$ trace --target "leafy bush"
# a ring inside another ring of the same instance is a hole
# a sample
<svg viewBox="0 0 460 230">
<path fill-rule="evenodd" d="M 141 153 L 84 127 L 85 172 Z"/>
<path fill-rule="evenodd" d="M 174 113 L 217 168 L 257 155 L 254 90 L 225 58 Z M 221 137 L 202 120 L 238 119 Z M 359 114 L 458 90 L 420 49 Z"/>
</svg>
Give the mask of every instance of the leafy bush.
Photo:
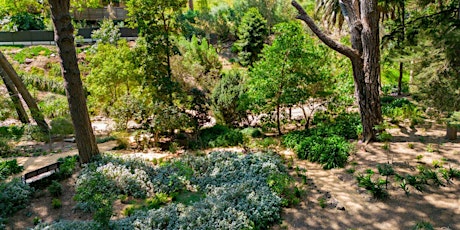
<svg viewBox="0 0 460 230">
<path fill-rule="evenodd" d="M 259 138 L 264 136 L 264 135 L 260 129 L 259 128 L 255 128 L 249 127 L 247 128 L 246 128 L 240 131 L 244 136 L 254 138 Z"/>
<path fill-rule="evenodd" d="M 48 118 L 64 117 L 68 117 L 70 115 L 69 111 L 68 102 L 66 98 L 67 97 L 56 95 L 47 95 L 43 100 L 39 102 L 39 107 L 44 116 Z"/>
<path fill-rule="evenodd" d="M 335 116 L 327 116 L 322 113 L 318 113 L 318 118 L 315 113 L 314 122 L 316 125 L 316 127 L 310 130 L 310 132 L 320 136 L 325 136 L 336 135 L 341 136 L 347 139 L 357 139 L 358 135 L 362 133 L 361 119 L 359 113 L 341 113 Z"/>
<path fill-rule="evenodd" d="M 64 158 L 59 158 L 58 161 L 60 164 L 59 170 L 56 174 L 57 178 L 61 180 L 68 178 L 72 175 L 76 167 L 76 165 L 78 161 L 78 155 L 74 155 L 76 156 L 68 156 Z"/>
<path fill-rule="evenodd" d="M 48 186 L 48 190 L 53 197 L 60 197 L 58 196 L 62 195 L 62 188 L 61 184 L 57 181 L 53 180 L 50 186 Z"/>
<path fill-rule="evenodd" d="M 36 30 L 43 30 L 45 27 L 43 19 L 39 15 L 28 13 L 30 12 L 18 12 L 10 17 L 6 17 L 5 20 L 5 25 L 2 25 L 2 30 L 9 31 L 15 31 Z"/>
<path fill-rule="evenodd" d="M 52 207 L 55 209 L 57 209 L 62 207 L 62 203 L 60 199 L 54 198 L 52 200 Z"/>
<path fill-rule="evenodd" d="M 191 143 L 197 146 L 191 146 L 192 148 L 195 147 L 207 148 L 208 147 L 222 147 L 235 146 L 243 143 L 243 134 L 236 130 L 234 130 L 222 125 L 216 125 L 209 128 L 202 129 L 199 134 L 198 141 L 197 143 Z"/>
<path fill-rule="evenodd" d="M 24 135 L 24 126 L 3 126 L 1 127 L 0 128 L 0 136 L 3 137 L 17 141 Z"/>
<path fill-rule="evenodd" d="M 51 128 L 50 132 L 54 135 L 67 135 L 74 134 L 74 128 L 72 123 L 70 119 L 63 117 L 59 117 L 54 119 L 50 121 Z"/>
<path fill-rule="evenodd" d="M 0 181 L 1 181 L 7 178 L 8 176 L 16 174 L 22 172 L 24 168 L 18 164 L 16 159 L 12 159 L 14 160 L 4 160 L 6 161 L 0 160 Z"/>
<path fill-rule="evenodd" d="M 297 132 L 292 132 L 284 136 L 283 144 L 295 150 L 299 158 L 322 164 L 324 169 L 329 169 L 339 167 L 344 167 L 347 161 L 349 153 L 351 149 L 351 144 L 347 140 L 342 137 L 335 135 L 324 137 L 317 135 L 310 135 L 310 131 L 295 131 Z"/>
<path fill-rule="evenodd" d="M 4 218 L 9 216 L 13 214 L 17 211 L 27 206 L 33 193 L 33 189 L 26 184 L 24 184 L 21 180 L 17 179 L 13 179 L 12 181 L 6 183 L 0 182 L 0 218 Z"/>
</svg>

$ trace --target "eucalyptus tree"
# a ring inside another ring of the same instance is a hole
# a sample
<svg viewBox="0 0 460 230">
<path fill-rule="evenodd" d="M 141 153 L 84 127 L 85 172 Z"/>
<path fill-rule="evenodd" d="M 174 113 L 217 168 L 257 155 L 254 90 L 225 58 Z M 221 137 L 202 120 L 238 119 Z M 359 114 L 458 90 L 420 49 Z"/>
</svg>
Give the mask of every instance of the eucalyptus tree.
<svg viewBox="0 0 460 230">
<path fill-rule="evenodd" d="M 363 129 L 363 137 L 366 142 L 376 139 L 377 131 L 374 127 L 382 122 L 382 116 L 379 92 L 380 88 L 380 52 L 379 23 L 378 0 L 340 0 L 341 11 L 342 10 L 350 32 L 351 47 L 342 44 L 334 40 L 320 29 L 299 3 L 292 1 L 292 5 L 297 9 L 298 13 L 297 19 L 304 21 L 321 41 L 332 49 L 344 55 L 349 58 L 352 64 L 353 75 L 355 86 L 355 92 L 360 111 L 361 118 Z"/>
</svg>

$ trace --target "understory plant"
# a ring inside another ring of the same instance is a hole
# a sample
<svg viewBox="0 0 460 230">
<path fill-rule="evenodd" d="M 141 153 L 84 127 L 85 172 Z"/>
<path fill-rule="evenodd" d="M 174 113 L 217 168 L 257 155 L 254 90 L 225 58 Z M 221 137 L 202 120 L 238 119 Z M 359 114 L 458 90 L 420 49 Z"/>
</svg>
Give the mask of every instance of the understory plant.
<svg viewBox="0 0 460 230">
<path fill-rule="evenodd" d="M 188 156 L 154 165 L 138 159 L 117 157 L 106 155 L 87 165 L 82 171 L 78 179 L 75 199 L 79 202 L 78 207 L 83 210 L 93 212 L 95 222 L 80 222 L 79 228 L 146 229 L 263 229 L 280 219 L 281 206 L 297 203 L 293 199 L 300 197 L 300 190 L 293 188 L 293 181 L 287 173 L 281 158 L 273 152 L 264 152 L 245 154 L 229 152 L 213 152 L 205 156 L 198 157 Z M 156 205 L 146 205 L 141 209 L 129 211 L 129 217 L 115 221 L 109 221 L 113 211 L 112 204 L 120 195 L 144 199 L 151 200 Z M 67 229 L 77 226 L 76 222 L 61 221 L 50 226 L 54 229 Z M 179 197 L 183 194 L 199 194 L 190 202 L 181 202 Z M 172 197 L 172 201 L 165 199 L 158 203 L 150 198 L 159 196 L 164 197 Z M 40 224 L 35 229 L 43 229 L 50 224 Z"/>
</svg>

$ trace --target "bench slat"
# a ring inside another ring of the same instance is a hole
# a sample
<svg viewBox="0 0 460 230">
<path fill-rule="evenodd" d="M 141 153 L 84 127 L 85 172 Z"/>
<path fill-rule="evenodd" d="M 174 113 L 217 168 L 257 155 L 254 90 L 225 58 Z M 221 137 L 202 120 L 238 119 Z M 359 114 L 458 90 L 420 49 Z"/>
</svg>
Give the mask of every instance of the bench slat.
<svg viewBox="0 0 460 230">
<path fill-rule="evenodd" d="M 26 183 L 30 183 L 37 180 L 29 180 L 30 179 L 46 173 L 50 172 L 50 173 L 44 176 L 37 179 L 38 180 L 53 174 L 59 171 L 60 162 L 57 162 L 44 167 L 43 167 L 27 173 L 22 177 L 23 182 Z"/>
</svg>

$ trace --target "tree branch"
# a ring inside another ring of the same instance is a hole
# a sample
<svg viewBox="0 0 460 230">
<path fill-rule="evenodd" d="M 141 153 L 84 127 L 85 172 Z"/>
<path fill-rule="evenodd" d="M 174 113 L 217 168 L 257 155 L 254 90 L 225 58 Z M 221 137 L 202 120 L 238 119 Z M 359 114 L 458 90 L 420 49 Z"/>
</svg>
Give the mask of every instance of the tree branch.
<svg viewBox="0 0 460 230">
<path fill-rule="evenodd" d="M 313 20 L 306 12 L 300 4 L 299 4 L 294 0 L 291 4 L 296 8 L 299 14 L 296 18 L 301 20 L 305 22 L 316 36 L 324 43 L 332 49 L 346 56 L 351 59 L 355 59 L 362 58 L 359 56 L 361 56 L 359 52 L 358 51 L 354 49 L 344 45 L 334 40 L 328 36 L 322 31 L 320 30 Z"/>
</svg>

